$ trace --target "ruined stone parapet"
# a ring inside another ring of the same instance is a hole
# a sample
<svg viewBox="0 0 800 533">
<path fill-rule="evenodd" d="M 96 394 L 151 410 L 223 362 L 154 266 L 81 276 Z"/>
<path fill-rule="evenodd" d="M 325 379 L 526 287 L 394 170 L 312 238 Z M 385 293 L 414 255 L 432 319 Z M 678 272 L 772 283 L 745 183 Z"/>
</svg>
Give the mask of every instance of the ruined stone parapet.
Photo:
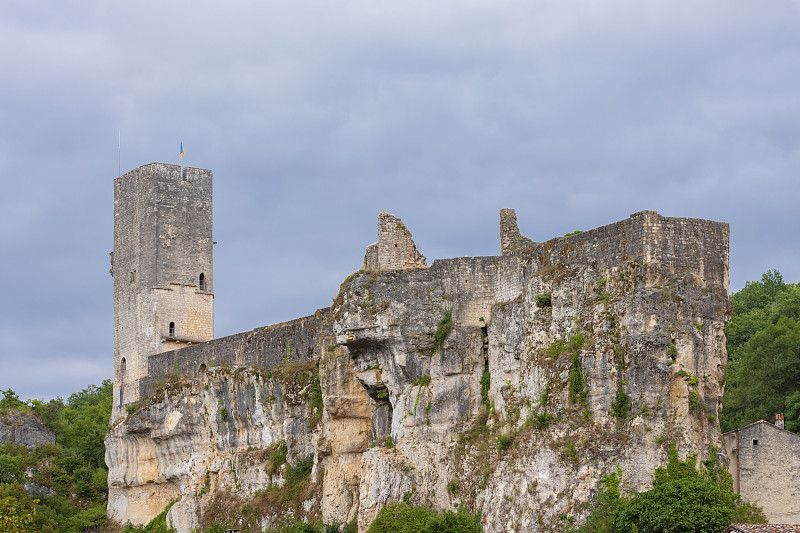
<svg viewBox="0 0 800 533">
<path fill-rule="evenodd" d="M 411 233 L 405 225 L 402 220 L 386 212 L 380 212 L 378 223 L 378 242 L 368 246 L 365 256 L 363 266 L 363 270 L 395 270 L 409 268 L 423 268 L 427 266 L 425 257 L 419 252 L 412 238 Z"/>
<path fill-rule="evenodd" d="M 533 246 L 535 243 L 529 238 L 522 236 L 518 228 L 516 214 L 514 209 L 505 208 L 500 210 L 501 253 L 504 254 Z"/>
</svg>

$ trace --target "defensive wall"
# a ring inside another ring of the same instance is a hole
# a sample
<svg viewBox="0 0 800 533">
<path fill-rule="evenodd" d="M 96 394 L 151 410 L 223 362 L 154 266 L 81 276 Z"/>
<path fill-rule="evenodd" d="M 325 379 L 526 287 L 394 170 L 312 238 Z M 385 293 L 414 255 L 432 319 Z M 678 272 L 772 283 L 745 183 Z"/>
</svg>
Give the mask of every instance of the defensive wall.
<svg viewBox="0 0 800 533">
<path fill-rule="evenodd" d="M 699 219 L 663 217 L 654 211 L 637 212 L 625 220 L 572 235 L 537 243 L 520 235 L 513 210 L 501 211 L 501 256 L 467 257 L 437 260 L 428 268 L 424 263 L 424 257 L 418 252 L 409 232 L 398 218 L 382 213 L 379 218 L 379 242 L 368 246 L 362 274 L 383 275 L 394 271 L 399 277 L 394 297 L 402 298 L 405 290 L 413 290 L 416 285 L 428 286 L 433 280 L 451 299 L 454 325 L 480 328 L 491 318 L 492 306 L 513 300 L 522 294 L 524 280 L 538 271 L 553 266 L 590 264 L 599 269 L 611 268 L 632 261 L 637 261 L 651 278 L 668 280 L 680 277 L 715 294 L 728 294 L 728 224 Z M 162 377 L 175 372 L 192 377 L 208 366 L 221 365 L 261 367 L 268 371 L 288 362 L 315 361 L 334 342 L 332 308 L 324 308 L 310 316 L 149 356 L 147 375 L 141 382 L 141 397 L 148 396 Z"/>
<path fill-rule="evenodd" d="M 503 255 L 519 255 L 526 265 L 523 275 L 527 276 L 549 266 L 561 265 L 591 264 L 600 269 L 622 265 L 628 261 L 638 261 L 653 275 L 660 275 L 665 279 L 676 277 L 690 278 L 691 282 L 716 290 L 728 290 L 729 224 L 700 219 L 663 217 L 654 211 L 642 211 L 631 215 L 628 219 L 594 229 L 563 237 L 555 238 L 543 243 L 532 243 L 524 237 L 520 237 L 516 225 L 505 221 L 500 241 L 514 243 L 503 249 Z"/>
<path fill-rule="evenodd" d="M 291 363 L 318 360 L 323 350 L 334 342 L 332 337 L 330 308 L 325 308 L 316 311 L 313 315 L 228 336 L 170 351 L 162 352 L 148 357 L 148 376 L 140 382 L 142 397 L 148 397 L 164 376 L 174 373 L 184 376 L 195 376 L 207 367 L 225 365 L 236 367 L 248 366 L 262 368 L 268 371 L 287 363 Z"/>
</svg>

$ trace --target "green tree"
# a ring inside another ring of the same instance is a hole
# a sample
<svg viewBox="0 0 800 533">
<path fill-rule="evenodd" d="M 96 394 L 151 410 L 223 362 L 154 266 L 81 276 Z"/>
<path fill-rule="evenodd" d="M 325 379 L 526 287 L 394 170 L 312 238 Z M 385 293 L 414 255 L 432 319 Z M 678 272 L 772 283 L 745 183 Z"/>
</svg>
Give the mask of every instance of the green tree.
<svg viewBox="0 0 800 533">
<path fill-rule="evenodd" d="M 24 481 L 24 476 L 21 468 L 20 467 L 18 458 L 8 454 L 0 455 L 0 483 L 11 483 Z"/>
<path fill-rule="evenodd" d="M 11 389 L 4 391 L 0 406 L 34 412 L 56 435 L 56 444 L 46 444 L 29 451 L 9 443 L 0 447 L 0 481 L 14 482 L 8 486 L 18 486 L 25 478 L 22 472 L 29 467 L 33 469 L 32 480 L 55 491 L 55 496 L 43 496 L 32 504 L 35 511 L 29 521 L 22 524 L 27 530 L 49 533 L 70 533 L 84 531 L 104 523 L 107 495 L 107 470 L 104 463 L 105 448 L 104 441 L 112 406 L 112 381 L 106 379 L 100 386 L 92 385 L 70 396 L 66 402 L 60 398 L 44 402 L 36 400 L 22 402 Z M 3 509 L 18 522 L 25 508 L 9 504 Z M 2 524 L 0 531 L 5 531 L 10 525 Z"/>
<path fill-rule="evenodd" d="M 760 508 L 744 502 L 733 492 L 729 474 L 723 470 L 718 470 L 713 459 L 705 463 L 712 469 L 698 470 L 696 464 L 696 456 L 690 456 L 684 461 L 679 460 L 674 443 L 670 449 L 668 465 L 654 469 L 653 489 L 625 498 L 619 493 L 619 473 L 606 476 L 603 488 L 586 521 L 575 533 L 718 533 L 726 528 L 734 519 L 745 519 L 752 523 L 767 523 Z"/>
<path fill-rule="evenodd" d="M 32 500 L 20 483 L 0 483 L 0 531 L 12 533 L 26 533 L 36 531 L 33 527 L 36 513 L 35 506 L 36 500 Z"/>
<path fill-rule="evenodd" d="M 613 520 L 614 530 L 620 533 L 660 533 L 664 532 L 685 533 L 720 533 L 730 524 L 735 510 L 733 495 L 711 480 L 694 477 L 685 478 L 655 485 L 652 490 L 638 494 L 623 506 Z"/>
<path fill-rule="evenodd" d="M 726 329 L 729 362 L 727 380 L 720 420 L 722 431 L 728 431 L 762 419 L 771 420 L 775 413 L 784 413 L 786 417 L 786 429 L 800 432 L 800 396 L 795 396 L 800 390 L 800 285 L 785 283 L 780 273 L 774 270 L 765 273 L 760 281 L 747 283 L 743 289 L 731 296 L 733 315 Z"/>
<path fill-rule="evenodd" d="M 27 404 L 19 399 L 18 395 L 10 388 L 6 390 L 0 390 L 3 396 L 2 400 L 0 400 L 0 409 L 12 409 L 27 408 Z"/>
</svg>

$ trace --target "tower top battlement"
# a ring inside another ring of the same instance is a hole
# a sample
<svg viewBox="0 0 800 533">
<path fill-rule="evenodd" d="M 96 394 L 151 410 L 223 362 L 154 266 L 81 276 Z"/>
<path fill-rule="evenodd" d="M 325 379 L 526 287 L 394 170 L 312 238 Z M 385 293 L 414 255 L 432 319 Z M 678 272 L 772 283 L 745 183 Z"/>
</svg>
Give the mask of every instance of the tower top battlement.
<svg viewBox="0 0 800 533">
<path fill-rule="evenodd" d="M 115 179 L 115 183 L 121 180 L 129 180 L 135 178 L 143 178 L 161 180 L 177 180 L 195 183 L 210 181 L 213 174 L 211 170 L 171 164 L 154 162 L 137 168 L 130 171 Z"/>
</svg>

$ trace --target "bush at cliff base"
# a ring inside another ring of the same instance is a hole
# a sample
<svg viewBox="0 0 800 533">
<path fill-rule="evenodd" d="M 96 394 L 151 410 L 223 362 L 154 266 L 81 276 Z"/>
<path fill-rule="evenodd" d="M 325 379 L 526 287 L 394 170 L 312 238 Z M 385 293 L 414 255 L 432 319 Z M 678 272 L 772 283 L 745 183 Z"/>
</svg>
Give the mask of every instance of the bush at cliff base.
<svg viewBox="0 0 800 533">
<path fill-rule="evenodd" d="M 456 513 L 446 511 L 441 514 L 423 507 L 415 506 L 404 503 L 396 503 L 385 506 L 379 513 L 368 529 L 368 533 L 484 533 L 480 521 L 480 514 L 472 515 L 461 509 Z"/>
<path fill-rule="evenodd" d="M 766 518 L 760 508 L 746 502 L 733 492 L 730 474 L 716 466 L 716 453 L 712 448 L 712 458 L 704 463 L 706 468 L 699 471 L 696 466 L 696 456 L 691 455 L 684 461 L 679 460 L 674 443 L 670 449 L 668 466 L 655 469 L 653 489 L 626 497 L 619 492 L 620 471 L 604 477 L 604 487 L 584 525 L 572 533 L 659 533 L 667 531 L 671 533 L 719 533 L 733 522 L 766 523 Z"/>
</svg>

